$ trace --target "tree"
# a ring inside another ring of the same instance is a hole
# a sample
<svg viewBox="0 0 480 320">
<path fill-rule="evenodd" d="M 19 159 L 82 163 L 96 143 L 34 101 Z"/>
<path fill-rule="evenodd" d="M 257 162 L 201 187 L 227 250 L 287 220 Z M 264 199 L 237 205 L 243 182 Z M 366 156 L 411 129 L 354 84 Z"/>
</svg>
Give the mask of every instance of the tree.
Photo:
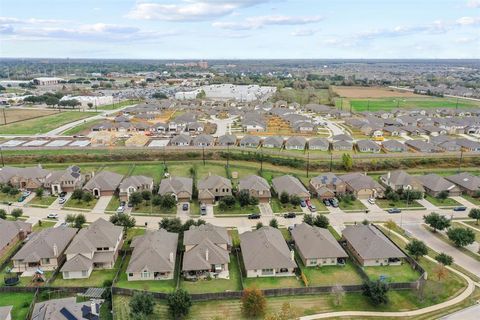
<svg viewBox="0 0 480 320">
<path fill-rule="evenodd" d="M 345 292 L 342 286 L 340 285 L 334 285 L 331 290 L 334 298 L 334 304 L 337 306 L 341 305 L 344 297 L 345 296 Z"/>
<path fill-rule="evenodd" d="M 164 229 L 170 232 L 172 232 L 179 233 L 183 231 L 182 224 L 181 220 L 178 218 L 163 218 L 159 223 L 159 228 Z"/>
<path fill-rule="evenodd" d="M 452 265 L 454 260 L 451 256 L 444 253 L 441 253 L 436 256 L 435 255 L 435 260 L 442 264 L 446 266 Z"/>
<path fill-rule="evenodd" d="M 129 303 L 130 311 L 130 315 L 140 315 L 147 316 L 153 314 L 155 302 L 153 297 L 151 293 L 145 292 L 134 292 L 133 296 Z"/>
<path fill-rule="evenodd" d="M 476 224 L 478 225 L 479 224 L 480 216 L 480 209 L 476 208 L 472 208 L 474 209 L 471 209 L 468 215 L 468 217 L 476 220 Z"/>
<path fill-rule="evenodd" d="M 72 194 L 71 198 L 75 200 L 81 200 L 83 196 L 83 192 L 84 193 L 82 189 L 75 189 Z"/>
<path fill-rule="evenodd" d="M 7 214 L 5 210 L 4 209 L 0 209 L 0 219 L 6 220 L 5 219 L 7 218 Z"/>
<path fill-rule="evenodd" d="M 161 206 L 162 208 L 169 209 L 175 206 L 176 204 L 176 200 L 174 196 L 172 195 L 165 195 L 162 197 Z"/>
<path fill-rule="evenodd" d="M 428 248 L 423 241 L 417 240 L 418 239 L 414 239 L 408 243 L 405 248 L 409 254 L 413 256 L 417 260 L 422 256 L 426 255 L 428 252 Z"/>
<path fill-rule="evenodd" d="M 110 217 L 109 221 L 115 225 L 124 227 L 124 233 L 127 233 L 130 228 L 134 227 L 136 222 L 135 218 L 127 214 L 123 213 L 116 213 L 111 216 Z"/>
<path fill-rule="evenodd" d="M 89 102 L 90 103 L 87 103 L 88 108 L 91 109 L 93 108 L 93 103 Z"/>
<path fill-rule="evenodd" d="M 353 160 L 350 154 L 344 153 L 342 156 L 342 164 L 344 168 L 346 171 L 350 171 L 353 167 Z"/>
<path fill-rule="evenodd" d="M 389 288 L 387 284 L 379 280 L 376 281 L 371 281 L 365 282 L 362 287 L 363 295 L 368 297 L 373 305 L 377 306 L 381 304 L 388 304 L 388 294 Z"/>
<path fill-rule="evenodd" d="M 474 231 L 469 228 L 454 227 L 447 229 L 447 235 L 450 240 L 457 246 L 459 247 L 463 247 L 472 243 L 475 242 L 475 235 Z"/>
<path fill-rule="evenodd" d="M 312 214 L 307 214 L 309 213 L 305 214 L 304 214 L 303 218 L 303 222 L 307 224 L 312 226 L 314 223 L 314 219 Z"/>
<path fill-rule="evenodd" d="M 40 198 L 42 197 L 44 193 L 44 189 L 40 187 L 39 189 L 38 187 L 35 191 L 36 196 Z"/>
<path fill-rule="evenodd" d="M 141 193 L 142 198 L 146 201 L 149 201 L 150 200 L 152 196 L 152 192 L 149 190 L 143 190 Z"/>
<path fill-rule="evenodd" d="M 166 94 L 161 92 L 155 92 L 152 96 L 152 98 L 157 99 L 166 99 L 168 98 Z"/>
<path fill-rule="evenodd" d="M 167 298 L 167 303 L 171 316 L 175 319 L 180 319 L 188 315 L 190 308 L 192 304 L 191 298 L 187 291 L 183 289 L 177 289 L 177 290 L 169 294 Z"/>
<path fill-rule="evenodd" d="M 269 223 L 269 226 L 274 228 L 278 229 L 278 222 L 276 218 L 272 218 Z"/>
<path fill-rule="evenodd" d="M 249 318 L 254 318 L 262 316 L 265 312 L 266 306 L 266 300 L 262 291 L 254 287 L 250 287 L 252 288 L 247 288 L 243 290 L 242 301 L 242 311 L 245 316 Z"/>
<path fill-rule="evenodd" d="M 152 205 L 155 206 L 159 206 L 161 205 L 163 200 L 162 197 L 163 196 L 158 195 L 154 195 L 152 198 Z"/>
<path fill-rule="evenodd" d="M 76 215 L 74 219 L 74 223 L 73 224 L 75 228 L 82 228 L 82 227 L 86 222 L 86 218 L 84 214 L 80 213 Z"/>
<path fill-rule="evenodd" d="M 316 216 L 313 223 L 316 227 L 318 227 L 322 228 L 327 229 L 329 225 L 329 220 L 325 215 L 321 214 L 320 214 Z"/>
<path fill-rule="evenodd" d="M 263 223 L 262 222 L 258 222 L 256 225 L 256 230 L 257 230 L 263 227 Z"/>
<path fill-rule="evenodd" d="M 280 195 L 280 201 L 283 205 L 284 204 L 288 203 L 290 199 L 289 200 L 289 195 L 284 190 Z"/>
<path fill-rule="evenodd" d="M 239 191 L 237 195 L 237 196 L 238 201 L 241 207 L 249 205 L 251 201 L 249 191 L 246 189 L 242 189 L 244 190 Z"/>
<path fill-rule="evenodd" d="M 129 201 L 132 205 L 132 206 L 136 207 L 143 202 L 143 198 L 141 193 L 139 192 L 134 192 L 130 195 L 129 200 Z"/>
<path fill-rule="evenodd" d="M 276 313 L 265 316 L 265 320 L 285 320 L 298 319 L 300 315 L 300 314 L 299 310 L 291 306 L 292 305 L 288 302 L 284 302 L 282 305 L 281 310 L 280 310 Z"/>
<path fill-rule="evenodd" d="M 82 196 L 82 201 L 86 202 L 88 203 L 94 199 L 93 195 L 89 192 L 84 192 Z"/>
<path fill-rule="evenodd" d="M 434 267 L 433 272 L 436 276 L 438 281 L 442 280 L 443 279 L 447 277 L 448 272 L 444 265 L 443 264 L 439 264 Z"/>
<path fill-rule="evenodd" d="M 448 198 L 449 194 L 448 191 L 444 190 L 440 192 L 436 197 L 436 198 L 441 200 L 443 201 Z"/>
<path fill-rule="evenodd" d="M 11 211 L 11 214 L 15 219 L 16 220 L 21 216 L 23 215 L 23 210 L 19 208 L 16 208 Z"/>
<path fill-rule="evenodd" d="M 301 201 L 301 199 L 296 195 L 294 195 L 290 197 L 290 203 L 295 206 L 296 206 L 300 205 Z"/>
<path fill-rule="evenodd" d="M 370 223 L 368 219 L 364 219 L 361 223 L 364 225 L 369 225 Z"/>
<path fill-rule="evenodd" d="M 450 220 L 448 219 L 444 216 L 438 214 L 438 213 L 433 212 L 428 215 L 423 217 L 425 223 L 429 225 L 432 229 L 433 227 L 433 232 L 435 232 L 438 230 L 444 230 L 444 229 L 449 227 L 450 225 Z"/>
</svg>

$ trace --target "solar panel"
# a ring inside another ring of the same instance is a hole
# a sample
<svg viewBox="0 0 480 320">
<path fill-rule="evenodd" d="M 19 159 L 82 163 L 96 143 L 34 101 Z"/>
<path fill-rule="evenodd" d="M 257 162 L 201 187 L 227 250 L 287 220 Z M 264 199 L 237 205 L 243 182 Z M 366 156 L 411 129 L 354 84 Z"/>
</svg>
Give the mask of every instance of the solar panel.
<svg viewBox="0 0 480 320">
<path fill-rule="evenodd" d="M 64 316 L 66 320 L 78 320 L 77 317 L 74 316 L 70 311 L 65 308 L 62 308 L 60 311 L 60 313 Z"/>
</svg>

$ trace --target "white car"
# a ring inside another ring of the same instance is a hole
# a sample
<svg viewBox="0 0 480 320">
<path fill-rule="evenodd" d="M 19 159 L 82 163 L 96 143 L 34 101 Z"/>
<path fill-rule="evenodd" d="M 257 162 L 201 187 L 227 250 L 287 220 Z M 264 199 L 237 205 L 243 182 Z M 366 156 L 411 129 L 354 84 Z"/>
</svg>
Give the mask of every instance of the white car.
<svg viewBox="0 0 480 320">
<path fill-rule="evenodd" d="M 60 198 L 59 200 L 59 204 L 64 204 L 66 201 L 66 199 L 64 198 Z"/>
<path fill-rule="evenodd" d="M 375 198 L 369 198 L 368 201 L 371 205 L 374 205 L 375 203 Z"/>
<path fill-rule="evenodd" d="M 125 207 L 123 206 L 121 206 L 117 208 L 116 212 L 119 213 L 124 213 L 125 209 Z"/>
<path fill-rule="evenodd" d="M 48 219 L 58 219 L 58 214 L 56 213 L 49 213 L 47 216 Z"/>
</svg>

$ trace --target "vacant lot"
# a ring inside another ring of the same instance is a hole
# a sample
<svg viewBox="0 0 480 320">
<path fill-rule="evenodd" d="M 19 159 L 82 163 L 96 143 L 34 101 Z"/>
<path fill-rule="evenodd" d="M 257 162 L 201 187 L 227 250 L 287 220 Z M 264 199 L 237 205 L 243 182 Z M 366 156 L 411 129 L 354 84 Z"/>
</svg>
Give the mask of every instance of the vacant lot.
<svg viewBox="0 0 480 320">
<path fill-rule="evenodd" d="M 57 111 L 51 110 L 44 110 L 38 109 L 40 110 L 30 109 L 9 109 L 5 108 L 0 110 L 0 125 L 5 125 L 5 119 L 7 124 L 14 122 L 40 117 L 51 115 L 57 113 Z"/>
<path fill-rule="evenodd" d="M 354 111 L 378 111 L 382 110 L 386 111 L 397 108 L 422 108 L 420 109 L 429 108 L 454 108 L 458 106 L 458 108 L 467 108 L 478 107 L 479 103 L 467 100 L 458 100 L 450 98 L 425 97 L 417 96 L 415 97 L 402 97 L 378 99 L 350 99 L 350 105 Z"/>
<path fill-rule="evenodd" d="M 341 97 L 350 98 L 357 98 L 361 99 L 366 98 L 375 98 L 398 97 L 418 97 L 420 96 L 411 92 L 404 91 L 400 91 L 388 88 L 382 87 L 354 87 L 356 86 L 348 87 L 344 87 L 334 86 L 333 91 Z"/>
<path fill-rule="evenodd" d="M 32 134 L 45 133 L 50 131 L 56 128 L 74 121 L 82 119 L 93 116 L 97 113 L 90 112 L 67 111 L 65 112 L 57 113 L 40 117 L 41 118 L 30 119 L 16 123 L 12 123 L 5 125 L 1 127 L 1 134 Z"/>
</svg>

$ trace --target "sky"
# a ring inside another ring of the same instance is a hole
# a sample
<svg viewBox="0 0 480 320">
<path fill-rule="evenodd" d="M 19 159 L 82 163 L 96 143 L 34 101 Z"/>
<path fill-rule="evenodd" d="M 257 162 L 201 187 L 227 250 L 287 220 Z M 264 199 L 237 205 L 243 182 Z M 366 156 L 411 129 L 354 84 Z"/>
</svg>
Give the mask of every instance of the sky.
<svg viewBox="0 0 480 320">
<path fill-rule="evenodd" d="M 439 59 L 444 58 L 480 58 L 480 0 L 356 0 L 141 0 L 0 0 L 0 57 L 79 58 L 174 59 L 357 59 L 382 58 L 386 59 L 409 58 Z"/>
</svg>

